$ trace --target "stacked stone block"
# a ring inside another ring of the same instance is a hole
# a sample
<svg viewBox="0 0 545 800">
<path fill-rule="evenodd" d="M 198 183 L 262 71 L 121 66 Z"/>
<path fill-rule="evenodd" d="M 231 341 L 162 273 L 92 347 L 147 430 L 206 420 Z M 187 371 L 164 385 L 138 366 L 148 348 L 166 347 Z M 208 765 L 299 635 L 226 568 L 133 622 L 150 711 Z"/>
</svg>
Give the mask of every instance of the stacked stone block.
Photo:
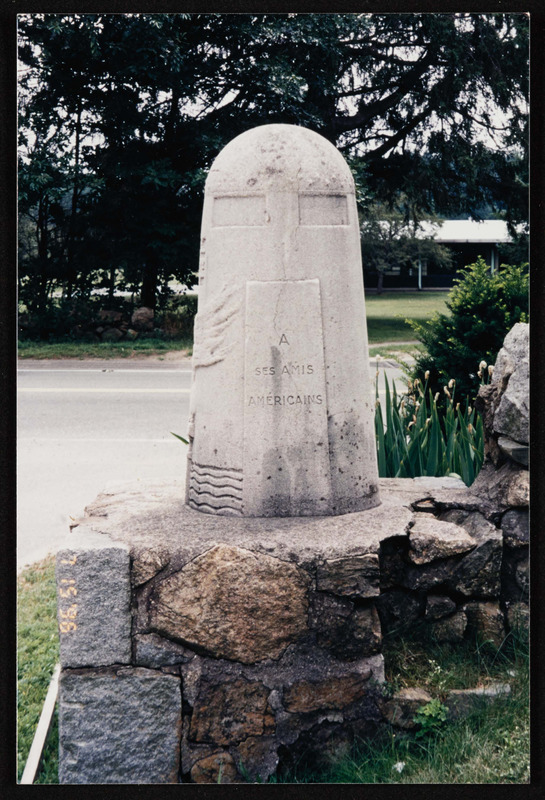
<svg viewBox="0 0 545 800">
<path fill-rule="evenodd" d="M 70 545 L 57 555 L 62 669 L 60 700 L 62 783 L 220 782 L 266 779 L 291 758 L 311 757 L 316 763 L 375 727 L 382 719 L 378 703 L 384 673 L 380 624 L 374 601 L 379 593 L 379 556 L 381 531 L 392 528 L 402 536 L 411 517 L 407 508 L 382 507 L 338 520 L 291 519 L 279 520 L 218 518 L 210 531 L 210 518 L 179 504 L 179 487 L 170 484 L 143 494 L 129 491 L 103 496 L 88 510 L 86 521 L 70 533 Z M 73 587 L 65 601 L 76 607 L 70 629 L 63 624 L 66 587 Z"/>
<path fill-rule="evenodd" d="M 411 508 L 415 513 L 407 539 L 387 542 L 381 550 L 381 594 L 378 605 L 383 628 L 406 627 L 422 620 L 437 640 L 455 642 L 475 633 L 499 647 L 511 629 L 528 628 L 529 576 L 528 359 L 528 324 L 517 323 L 507 336 L 497 358 L 491 383 L 480 388 L 476 404 L 483 416 L 485 440 L 485 464 L 471 488 L 452 492 L 434 491 L 429 480 L 420 498 L 408 497 L 410 482 L 395 481 L 396 489 L 406 494 Z"/>
<path fill-rule="evenodd" d="M 387 721 L 392 708 L 380 697 L 384 673 L 382 634 L 401 623 L 422 621 L 439 641 L 458 641 L 475 633 L 500 645 L 513 623 L 509 617 L 512 586 L 505 578 L 505 548 L 523 549 L 522 510 L 496 510 L 456 479 L 380 480 L 382 503 L 378 508 L 337 518 L 307 519 L 213 519 L 183 506 L 177 483 L 137 486 L 100 496 L 70 535 L 70 545 L 57 555 L 62 667 L 60 698 L 61 781 L 65 783 L 119 783 L 234 782 L 264 780 L 292 763 L 320 766 Z"/>
<path fill-rule="evenodd" d="M 57 555 L 58 618 L 59 622 L 61 671 L 59 695 L 59 720 L 60 742 L 59 783 L 154 783 L 177 781 L 181 724 L 180 677 L 157 669 L 146 669 L 132 665 L 130 565 L 129 548 L 91 531 L 79 528 L 70 546 Z"/>
</svg>

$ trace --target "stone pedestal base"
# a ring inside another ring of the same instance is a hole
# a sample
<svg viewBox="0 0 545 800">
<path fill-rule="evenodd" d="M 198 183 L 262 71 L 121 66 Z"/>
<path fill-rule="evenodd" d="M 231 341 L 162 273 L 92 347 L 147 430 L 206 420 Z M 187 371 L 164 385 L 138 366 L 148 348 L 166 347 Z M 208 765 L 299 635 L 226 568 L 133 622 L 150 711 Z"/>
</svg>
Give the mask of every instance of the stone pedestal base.
<svg viewBox="0 0 545 800">
<path fill-rule="evenodd" d="M 59 699 L 61 783 L 146 783 L 266 781 L 284 763 L 303 758 L 317 766 L 383 722 L 380 686 L 384 679 L 381 627 L 412 614 L 452 636 L 463 636 L 469 617 L 475 626 L 483 617 L 474 601 L 467 616 L 463 604 L 475 597 L 499 604 L 502 539 L 493 508 L 480 509 L 482 501 L 454 479 L 418 479 L 411 481 L 381 480 L 381 507 L 338 517 L 308 518 L 233 518 L 204 515 L 182 504 L 183 487 L 176 482 L 129 486 L 98 496 L 56 557 L 62 668 Z M 493 625 L 503 624 L 499 607 Z"/>
</svg>

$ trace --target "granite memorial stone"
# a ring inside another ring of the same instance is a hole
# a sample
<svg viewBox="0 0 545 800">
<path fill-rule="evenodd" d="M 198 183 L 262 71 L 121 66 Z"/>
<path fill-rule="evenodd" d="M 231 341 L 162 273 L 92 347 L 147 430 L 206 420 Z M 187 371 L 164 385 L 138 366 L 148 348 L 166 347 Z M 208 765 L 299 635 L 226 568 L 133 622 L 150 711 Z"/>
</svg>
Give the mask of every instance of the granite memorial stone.
<svg viewBox="0 0 545 800">
<path fill-rule="evenodd" d="M 190 406 L 187 502 L 191 508 L 211 514 L 260 517 L 340 515 L 377 506 L 379 501 L 359 231 L 353 178 L 346 163 L 334 146 L 318 134 L 297 126 L 277 124 L 255 128 L 240 135 L 224 148 L 213 163 L 206 184 L 202 226 L 198 312 L 195 323 L 193 377 Z"/>
</svg>

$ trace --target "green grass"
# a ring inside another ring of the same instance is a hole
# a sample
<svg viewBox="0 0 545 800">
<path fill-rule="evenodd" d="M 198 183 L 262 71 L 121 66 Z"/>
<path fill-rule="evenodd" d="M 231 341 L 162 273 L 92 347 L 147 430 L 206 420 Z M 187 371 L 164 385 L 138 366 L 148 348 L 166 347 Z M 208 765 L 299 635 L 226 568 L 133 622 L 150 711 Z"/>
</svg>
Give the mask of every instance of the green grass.
<svg viewBox="0 0 545 800">
<path fill-rule="evenodd" d="M 101 359 L 124 358 L 136 358 L 144 356 L 156 356 L 160 358 L 170 351 L 185 351 L 186 355 L 191 355 L 192 341 L 187 339 L 173 340 L 165 340 L 157 338 L 151 338 L 128 342 L 88 342 L 68 341 L 51 343 L 47 342 L 19 341 L 18 352 L 19 358 L 26 359 L 63 359 L 67 358 L 80 359 L 96 358 Z"/>
<path fill-rule="evenodd" d="M 369 783 L 386 784 L 529 783 L 530 722 L 529 717 L 529 662 L 527 637 L 523 634 L 510 637 L 499 651 L 487 644 L 471 643 L 445 645 L 417 642 L 397 637 L 384 640 L 384 649 L 387 680 L 393 692 L 407 686 L 417 686 L 427 689 L 431 695 L 444 701 L 449 689 L 485 686 L 494 682 L 510 683 L 512 692 L 475 711 L 464 719 L 444 723 L 439 730 L 418 738 L 391 727 L 369 741 L 359 741 L 353 746 L 351 754 L 319 773 L 301 771 L 283 777 L 282 782 L 309 783 Z"/>
<path fill-rule="evenodd" d="M 400 355 L 402 358 L 411 357 L 415 357 L 420 353 L 424 352 L 424 348 L 420 344 L 415 343 L 411 344 L 392 344 L 369 346 L 369 357 L 372 359 L 378 357 L 385 359 L 400 360 Z"/>
<path fill-rule="evenodd" d="M 385 635 L 383 642 L 386 681 L 396 691 L 402 688 L 417 686 L 425 688 L 433 694 L 443 699 L 449 690 L 488 685 L 492 683 L 511 683 L 514 674 L 523 681 L 527 678 L 528 664 L 528 637 L 523 631 L 507 636 L 501 648 L 497 649 L 490 643 L 473 639 L 454 644 L 433 642 L 427 639 L 425 633 L 420 634 L 418 627 L 413 625 L 412 636 L 402 632 Z"/>
<path fill-rule="evenodd" d="M 496 700 L 483 711 L 475 712 L 465 719 L 448 723 L 444 730 L 419 740 L 393 731 L 366 744 L 360 743 L 354 747 L 352 754 L 329 771 L 314 776 L 304 775 L 293 777 L 288 782 L 304 783 L 437 784 L 520 784 L 529 782 L 529 718 L 525 696 L 518 694 L 507 699 Z"/>
<path fill-rule="evenodd" d="M 407 341 L 415 341 L 415 334 L 411 327 L 405 323 L 405 318 L 421 322 L 428 319 L 436 312 L 447 312 L 446 301 L 449 293 L 438 291 L 410 291 L 406 292 L 385 293 L 381 295 L 366 295 L 366 309 L 369 343 Z"/>
<path fill-rule="evenodd" d="M 387 684 L 393 692 L 407 686 L 419 686 L 427 689 L 433 696 L 443 699 L 450 689 L 483 686 L 493 682 L 510 682 L 511 693 L 465 719 L 448 723 L 437 733 L 418 739 L 390 729 L 372 741 L 356 743 L 351 754 L 321 773 L 295 772 L 282 778 L 282 782 L 305 783 L 524 783 L 529 781 L 529 664 L 527 636 L 509 636 L 502 649 L 496 650 L 488 644 L 470 643 L 443 645 L 391 635 L 384 638 L 384 647 Z M 54 559 L 50 558 L 22 572 L 18 581 L 18 778 L 22 774 L 58 655 Z M 39 784 L 58 784 L 58 724 L 56 713 L 44 752 L 41 770 L 35 782 Z M 404 763 L 401 773 L 394 769 L 394 764 Z"/>
<path fill-rule="evenodd" d="M 446 311 L 447 292 L 427 291 L 421 292 L 411 291 L 366 296 L 366 309 L 371 358 L 379 354 L 387 358 L 389 353 L 413 353 L 418 348 L 413 344 L 373 348 L 371 345 L 382 342 L 416 342 L 414 332 L 405 322 L 406 318 L 422 321 L 428 319 L 437 311 Z M 192 338 L 167 340 L 158 338 L 147 338 L 128 342 L 94 342 L 65 341 L 51 343 L 45 342 L 23 341 L 19 342 L 19 358 L 48 359 L 73 358 L 78 359 L 97 358 L 101 359 L 122 358 L 136 358 L 140 356 L 164 356 L 167 352 L 187 350 L 191 355 Z"/>
<path fill-rule="evenodd" d="M 54 558 L 50 558 L 26 570 L 19 576 L 17 584 L 18 687 L 18 732 L 17 765 L 18 781 L 22 775 L 40 716 L 54 668 L 59 658 L 59 648 L 56 615 L 56 596 L 54 572 Z M 42 769 L 35 783 L 57 783 L 57 750 L 58 736 L 55 718 L 45 750 Z"/>
</svg>

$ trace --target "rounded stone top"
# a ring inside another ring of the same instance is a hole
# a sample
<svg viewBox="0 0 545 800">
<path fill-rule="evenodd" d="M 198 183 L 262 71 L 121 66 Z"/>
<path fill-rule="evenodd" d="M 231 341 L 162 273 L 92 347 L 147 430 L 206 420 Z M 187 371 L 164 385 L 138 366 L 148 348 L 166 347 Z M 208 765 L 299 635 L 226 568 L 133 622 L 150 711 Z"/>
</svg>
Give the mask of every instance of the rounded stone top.
<svg viewBox="0 0 545 800">
<path fill-rule="evenodd" d="M 254 194 L 262 190 L 293 192 L 322 193 L 354 193 L 354 183 L 351 172 L 342 155 L 327 139 L 313 131 L 299 126 L 284 124 L 270 124 L 251 129 L 238 136 L 225 146 L 213 162 L 206 183 L 206 191 L 215 195 Z"/>
</svg>

